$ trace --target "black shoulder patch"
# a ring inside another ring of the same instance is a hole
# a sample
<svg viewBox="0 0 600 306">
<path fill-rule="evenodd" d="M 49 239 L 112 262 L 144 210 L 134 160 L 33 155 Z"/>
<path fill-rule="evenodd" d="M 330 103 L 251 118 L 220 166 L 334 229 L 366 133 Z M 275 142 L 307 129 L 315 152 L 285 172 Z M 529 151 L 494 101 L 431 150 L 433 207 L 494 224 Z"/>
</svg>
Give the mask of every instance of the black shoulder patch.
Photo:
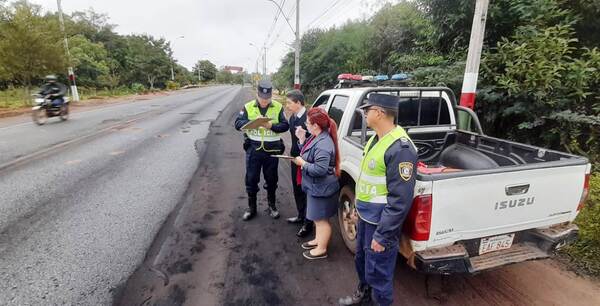
<svg viewBox="0 0 600 306">
<path fill-rule="evenodd" d="M 401 137 L 400 140 L 401 145 L 403 148 L 407 148 L 410 147 L 410 143 L 411 144 L 409 139 L 405 137 Z"/>
</svg>

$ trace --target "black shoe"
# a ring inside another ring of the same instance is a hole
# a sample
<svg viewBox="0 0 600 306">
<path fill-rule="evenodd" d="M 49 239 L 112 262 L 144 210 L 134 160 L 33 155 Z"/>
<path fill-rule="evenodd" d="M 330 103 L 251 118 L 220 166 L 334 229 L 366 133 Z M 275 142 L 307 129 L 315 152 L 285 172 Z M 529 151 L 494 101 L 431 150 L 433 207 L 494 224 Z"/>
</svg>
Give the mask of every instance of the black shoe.
<svg viewBox="0 0 600 306">
<path fill-rule="evenodd" d="M 342 306 L 359 305 L 370 305 L 371 299 L 371 290 L 370 286 L 365 288 L 360 288 L 356 290 L 352 296 L 348 296 L 341 298 L 338 300 L 338 304 Z"/>
<path fill-rule="evenodd" d="M 301 238 L 303 238 L 307 236 L 311 233 L 313 228 L 312 224 L 308 225 L 309 224 L 304 224 L 299 230 L 296 235 Z"/>
<path fill-rule="evenodd" d="M 249 209 L 245 211 L 242 218 L 244 222 L 245 221 L 248 221 L 255 217 L 257 212 Z"/>
<path fill-rule="evenodd" d="M 288 223 L 293 224 L 300 224 L 304 222 L 304 218 L 296 217 L 293 217 L 286 219 Z"/>
</svg>

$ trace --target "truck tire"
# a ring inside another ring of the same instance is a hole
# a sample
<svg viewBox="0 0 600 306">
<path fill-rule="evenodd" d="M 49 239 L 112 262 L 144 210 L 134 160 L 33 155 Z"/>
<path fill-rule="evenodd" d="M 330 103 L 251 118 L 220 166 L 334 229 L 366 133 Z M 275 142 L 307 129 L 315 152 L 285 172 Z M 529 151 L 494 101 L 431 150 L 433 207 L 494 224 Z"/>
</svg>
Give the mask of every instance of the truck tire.
<svg viewBox="0 0 600 306">
<path fill-rule="evenodd" d="M 340 191 L 338 211 L 338 223 L 343 240 L 347 248 L 354 254 L 356 253 L 356 243 L 357 225 L 352 216 L 355 212 L 355 195 L 353 186 L 345 185 Z"/>
</svg>

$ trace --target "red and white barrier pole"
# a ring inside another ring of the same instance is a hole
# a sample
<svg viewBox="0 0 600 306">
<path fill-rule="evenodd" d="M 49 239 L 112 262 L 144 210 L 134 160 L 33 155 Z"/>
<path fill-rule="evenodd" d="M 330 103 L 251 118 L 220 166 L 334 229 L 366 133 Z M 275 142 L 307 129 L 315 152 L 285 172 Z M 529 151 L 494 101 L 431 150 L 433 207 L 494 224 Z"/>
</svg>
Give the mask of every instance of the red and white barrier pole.
<svg viewBox="0 0 600 306">
<path fill-rule="evenodd" d="M 460 101 L 460 105 L 466 107 L 473 109 L 475 105 L 476 90 L 483 42 L 485 31 L 485 27 L 489 0 L 476 0 L 476 4 L 471 33 L 466 65 Z"/>
</svg>

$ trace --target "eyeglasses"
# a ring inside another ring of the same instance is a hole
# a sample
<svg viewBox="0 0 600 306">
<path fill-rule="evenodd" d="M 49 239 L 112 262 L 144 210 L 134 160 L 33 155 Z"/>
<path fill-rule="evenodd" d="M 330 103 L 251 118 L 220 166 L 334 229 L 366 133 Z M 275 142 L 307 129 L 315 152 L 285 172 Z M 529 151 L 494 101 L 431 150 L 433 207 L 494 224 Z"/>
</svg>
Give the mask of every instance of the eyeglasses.
<svg viewBox="0 0 600 306">
<path fill-rule="evenodd" d="M 367 107 L 365 110 L 365 114 L 366 114 L 370 113 L 368 112 L 372 110 L 377 110 L 383 113 L 386 113 L 386 111 L 380 108 L 371 106 L 372 107 Z"/>
</svg>

